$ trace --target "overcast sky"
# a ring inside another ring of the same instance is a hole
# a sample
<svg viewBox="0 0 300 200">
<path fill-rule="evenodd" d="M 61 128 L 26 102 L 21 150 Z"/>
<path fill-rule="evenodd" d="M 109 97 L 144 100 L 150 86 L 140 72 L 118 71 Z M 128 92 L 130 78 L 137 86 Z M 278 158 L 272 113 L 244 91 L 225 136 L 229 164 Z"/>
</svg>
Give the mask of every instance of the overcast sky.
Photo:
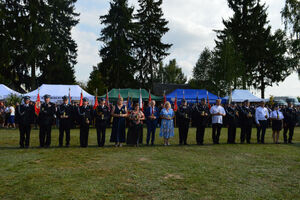
<svg viewBox="0 0 300 200">
<path fill-rule="evenodd" d="M 215 36 L 214 29 L 223 29 L 222 18 L 226 19 L 233 14 L 227 5 L 227 0 L 164 0 L 163 5 L 163 10 L 165 17 L 169 22 L 168 26 L 171 30 L 163 37 L 164 42 L 174 44 L 170 50 L 170 55 L 163 61 L 166 63 L 171 59 L 175 58 L 185 74 L 191 78 L 192 70 L 202 50 L 206 47 L 213 48 L 215 44 L 214 42 Z M 72 30 L 72 34 L 78 45 L 78 63 L 75 67 L 76 75 L 77 80 L 86 82 L 92 69 L 100 60 L 98 52 L 102 44 L 95 40 L 99 37 L 102 26 L 99 21 L 99 16 L 106 14 L 109 8 L 109 0 L 79 0 L 76 4 L 76 10 L 80 15 L 80 23 Z M 295 72 L 278 86 L 268 87 L 266 91 L 266 98 L 270 95 L 287 95 L 300 96 L 300 82 Z M 280 12 L 284 5 L 284 0 L 262 0 L 268 7 L 269 20 L 273 31 L 279 28 L 283 28 Z M 137 8 L 137 0 L 129 0 L 129 4 Z M 259 95 L 260 91 L 253 91 L 254 94 Z"/>
</svg>

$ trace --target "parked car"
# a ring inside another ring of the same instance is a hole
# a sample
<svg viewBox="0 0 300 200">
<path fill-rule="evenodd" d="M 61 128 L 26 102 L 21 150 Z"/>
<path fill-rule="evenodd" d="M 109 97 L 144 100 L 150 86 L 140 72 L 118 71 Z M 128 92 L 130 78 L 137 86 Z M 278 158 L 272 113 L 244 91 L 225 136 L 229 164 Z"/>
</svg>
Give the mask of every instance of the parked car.
<svg viewBox="0 0 300 200">
<path fill-rule="evenodd" d="M 286 96 L 283 96 L 279 97 L 274 97 L 274 102 L 278 101 L 285 102 L 286 104 L 290 102 L 292 102 L 295 106 L 299 106 L 300 104 L 297 98 L 295 97 Z"/>
</svg>

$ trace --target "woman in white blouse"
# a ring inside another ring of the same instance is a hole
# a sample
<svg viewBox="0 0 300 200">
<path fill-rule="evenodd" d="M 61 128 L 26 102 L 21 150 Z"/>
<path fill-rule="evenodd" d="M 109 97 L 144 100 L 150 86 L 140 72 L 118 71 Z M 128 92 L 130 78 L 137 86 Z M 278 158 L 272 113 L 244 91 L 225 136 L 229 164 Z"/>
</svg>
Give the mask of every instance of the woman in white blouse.
<svg viewBox="0 0 300 200">
<path fill-rule="evenodd" d="M 282 126 L 284 117 L 282 112 L 279 110 L 279 106 L 275 104 L 274 109 L 271 113 L 270 118 L 272 121 L 272 125 L 273 135 L 272 133 L 273 138 L 273 142 L 276 144 L 278 144 L 278 142 L 281 129 L 282 131 Z"/>
</svg>

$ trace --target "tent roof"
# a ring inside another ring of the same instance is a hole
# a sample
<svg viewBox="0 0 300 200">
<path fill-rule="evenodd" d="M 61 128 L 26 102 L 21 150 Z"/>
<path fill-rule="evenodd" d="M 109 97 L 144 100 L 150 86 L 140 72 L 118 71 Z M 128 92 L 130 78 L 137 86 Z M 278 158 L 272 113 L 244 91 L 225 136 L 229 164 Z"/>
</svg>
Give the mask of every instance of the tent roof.
<svg viewBox="0 0 300 200">
<path fill-rule="evenodd" d="M 232 101 L 235 102 L 242 102 L 246 100 L 249 100 L 249 102 L 259 102 L 263 100 L 264 99 L 259 98 L 254 95 L 248 90 L 241 90 L 237 89 L 232 92 Z M 228 99 L 229 101 L 229 96 L 225 96 L 227 97 L 222 98 L 227 101 Z"/>
<path fill-rule="evenodd" d="M 207 99 L 207 93 L 209 98 L 210 103 L 215 103 L 216 99 L 218 99 L 219 98 L 215 95 L 211 93 L 206 90 L 202 89 L 177 89 L 167 95 L 166 96 L 167 100 L 175 101 L 174 100 L 177 95 L 177 99 L 179 100 L 183 99 L 183 97 L 189 102 L 196 102 L 197 98 L 197 96 L 199 100 L 203 98 Z"/>
<path fill-rule="evenodd" d="M 123 97 L 125 101 L 128 96 L 133 99 L 132 100 L 136 101 L 139 99 L 140 93 L 140 89 L 132 89 L 129 88 L 125 89 L 114 89 L 110 90 L 108 94 L 110 102 L 111 101 L 117 101 L 119 93 L 120 92 L 121 97 Z M 141 89 L 141 91 L 142 97 L 144 101 L 149 99 L 149 92 L 146 90 L 145 89 Z M 163 98 L 151 94 L 151 99 L 154 100 L 159 101 Z M 106 96 L 106 94 L 105 94 L 100 97 L 105 98 Z"/>
<path fill-rule="evenodd" d="M 0 84 L 0 99 L 2 99 L 8 97 L 10 94 L 21 95 L 21 94 L 9 88 L 5 85 L 4 84 Z"/>
<path fill-rule="evenodd" d="M 82 92 L 84 97 L 88 98 L 91 102 L 92 101 L 94 100 L 94 96 L 90 94 L 85 91 L 78 85 L 65 85 L 47 84 L 42 84 L 39 89 L 39 93 L 41 98 L 46 94 L 52 95 L 51 96 L 51 100 L 55 102 L 62 99 L 62 97 L 66 95 L 68 96 L 70 90 L 70 93 L 72 100 L 80 100 L 81 90 Z M 38 89 L 35 90 L 26 94 L 23 95 L 27 96 L 30 96 L 32 101 L 36 100 L 38 92 Z"/>
</svg>

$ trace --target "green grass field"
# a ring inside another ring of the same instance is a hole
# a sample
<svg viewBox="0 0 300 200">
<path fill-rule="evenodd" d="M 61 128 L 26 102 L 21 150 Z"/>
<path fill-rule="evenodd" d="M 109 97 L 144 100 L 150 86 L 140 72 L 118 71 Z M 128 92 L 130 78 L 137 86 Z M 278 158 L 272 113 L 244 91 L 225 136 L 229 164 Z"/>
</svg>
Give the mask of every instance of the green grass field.
<svg viewBox="0 0 300 200">
<path fill-rule="evenodd" d="M 129 147 L 115 148 L 109 142 L 105 148 L 96 148 L 96 134 L 95 129 L 90 129 L 89 148 L 79 148 L 79 129 L 71 130 L 71 148 L 55 148 L 58 144 L 58 132 L 55 128 L 52 132 L 52 148 L 46 149 L 37 148 L 38 144 L 38 130 L 33 130 L 31 136 L 31 149 L 18 149 L 19 134 L 17 130 L 0 130 L 0 199 L 23 199 L 53 199 L 57 200 L 76 199 L 86 200 L 91 199 L 250 199 L 300 199 L 300 127 L 295 130 L 294 145 L 271 144 L 271 130 L 267 132 L 265 145 L 258 144 L 230 145 L 225 144 L 227 137 L 227 129 L 223 128 L 220 145 L 211 145 L 211 129 L 207 129 L 205 141 L 207 145 L 201 146 L 195 145 L 195 129 L 190 129 L 189 136 L 189 146 L 178 146 L 178 132 L 171 142 L 172 146 L 162 146 L 163 140 L 157 136 L 156 147 Z M 251 141 L 255 142 L 256 130 L 254 128 Z M 110 128 L 107 132 L 107 142 L 110 135 Z M 240 131 L 238 128 L 238 139 Z"/>
</svg>

